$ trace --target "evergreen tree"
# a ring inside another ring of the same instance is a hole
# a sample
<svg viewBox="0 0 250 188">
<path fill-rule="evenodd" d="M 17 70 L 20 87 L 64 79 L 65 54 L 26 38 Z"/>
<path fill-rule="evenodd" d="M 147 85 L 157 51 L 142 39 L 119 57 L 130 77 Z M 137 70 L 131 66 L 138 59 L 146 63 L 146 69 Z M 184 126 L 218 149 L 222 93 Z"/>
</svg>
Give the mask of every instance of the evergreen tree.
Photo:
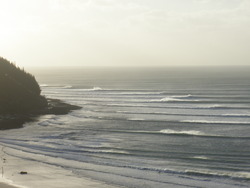
<svg viewBox="0 0 250 188">
<path fill-rule="evenodd" d="M 10 113 L 27 112 L 48 106 L 45 97 L 41 96 L 41 89 L 34 76 L 22 70 L 14 64 L 5 59 L 0 56 L 0 113 Z"/>
</svg>

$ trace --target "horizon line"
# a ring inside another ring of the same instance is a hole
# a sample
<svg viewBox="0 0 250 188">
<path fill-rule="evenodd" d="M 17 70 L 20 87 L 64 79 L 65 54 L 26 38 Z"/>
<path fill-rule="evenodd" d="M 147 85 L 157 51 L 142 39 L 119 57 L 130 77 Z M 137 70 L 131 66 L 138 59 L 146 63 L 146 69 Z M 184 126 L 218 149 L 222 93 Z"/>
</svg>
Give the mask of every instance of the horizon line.
<svg viewBox="0 0 250 188">
<path fill-rule="evenodd" d="M 238 67 L 238 68 L 242 67 L 242 68 L 246 67 L 250 67 L 250 65 L 159 65 L 155 66 L 147 65 L 140 66 L 140 65 L 133 66 L 129 65 L 129 66 L 124 65 L 120 66 L 110 65 L 99 66 L 83 65 L 47 65 L 29 66 L 31 65 L 20 67 L 22 66 L 17 65 L 18 67 L 23 68 L 221 68 L 233 68 Z"/>
</svg>

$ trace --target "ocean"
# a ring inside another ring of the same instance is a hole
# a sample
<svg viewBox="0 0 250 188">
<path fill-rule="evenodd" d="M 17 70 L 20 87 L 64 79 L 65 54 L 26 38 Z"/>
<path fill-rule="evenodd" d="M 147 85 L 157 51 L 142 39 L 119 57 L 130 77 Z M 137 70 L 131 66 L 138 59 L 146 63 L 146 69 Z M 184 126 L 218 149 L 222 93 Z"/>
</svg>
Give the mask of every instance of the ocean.
<svg viewBox="0 0 250 188">
<path fill-rule="evenodd" d="M 80 106 L 83 109 L 73 111 L 66 115 L 45 115 L 38 118 L 33 122 L 26 123 L 24 128 L 12 130 L 1 131 L 0 137 L 1 144 L 27 153 L 26 158 L 31 154 L 37 154 L 45 156 L 36 160 L 43 163 L 47 163 L 46 156 L 56 160 L 48 163 L 71 171 L 76 177 L 86 177 L 113 185 L 130 188 L 143 188 L 150 187 L 155 188 L 178 187 L 250 187 L 250 69 L 237 67 L 227 68 L 223 67 L 203 68 L 188 67 L 150 68 L 70 68 L 34 68 L 29 70 L 36 78 L 41 86 L 42 94 L 49 98 L 60 99 L 68 103 Z"/>
</svg>

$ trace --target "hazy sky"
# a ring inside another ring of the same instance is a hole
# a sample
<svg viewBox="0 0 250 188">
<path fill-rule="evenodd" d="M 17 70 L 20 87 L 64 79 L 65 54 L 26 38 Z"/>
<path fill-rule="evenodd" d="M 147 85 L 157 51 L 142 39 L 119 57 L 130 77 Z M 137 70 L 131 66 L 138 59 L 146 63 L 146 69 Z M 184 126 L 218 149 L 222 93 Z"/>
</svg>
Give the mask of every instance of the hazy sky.
<svg viewBox="0 0 250 188">
<path fill-rule="evenodd" d="M 0 0 L 0 55 L 17 63 L 20 67 L 31 66 L 57 66 L 61 65 L 102 66 L 153 66 L 208 65 L 250 65 L 250 0 Z"/>
</svg>

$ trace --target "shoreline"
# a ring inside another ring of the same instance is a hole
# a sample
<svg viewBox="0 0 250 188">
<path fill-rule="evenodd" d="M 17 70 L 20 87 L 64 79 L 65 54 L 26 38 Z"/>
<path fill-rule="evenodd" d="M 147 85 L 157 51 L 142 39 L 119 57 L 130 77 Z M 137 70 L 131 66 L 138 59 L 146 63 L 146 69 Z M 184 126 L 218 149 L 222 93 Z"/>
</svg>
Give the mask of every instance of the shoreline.
<svg viewBox="0 0 250 188">
<path fill-rule="evenodd" d="M 0 131 L 3 130 L 13 129 L 22 128 L 25 123 L 35 121 L 39 116 L 52 114 L 57 115 L 63 115 L 67 114 L 72 111 L 75 110 L 81 109 L 81 107 L 74 105 L 68 104 L 58 99 L 53 99 L 49 98 L 47 99 L 48 103 L 48 106 L 45 108 L 37 110 L 33 110 L 35 111 L 29 113 L 25 113 L 21 114 L 22 113 L 14 114 L 5 114 L 1 115 L 0 113 Z"/>
<path fill-rule="evenodd" d="M 119 188 L 119 187 L 112 185 L 107 184 L 103 182 L 85 177 L 79 177 L 69 170 L 63 168 L 59 166 L 53 165 L 49 161 L 58 160 L 54 158 L 33 153 L 29 153 L 16 149 L 12 148 L 5 144 L 0 142 L 0 188 L 34 188 L 32 187 L 41 188 L 45 187 L 56 188 L 64 186 L 75 188 Z M 74 105 L 69 104 L 62 101 L 58 99 L 48 99 L 48 106 L 44 109 L 33 111 L 32 113 L 16 114 L 8 114 L 0 115 L 0 131 L 22 128 L 24 124 L 30 122 L 35 121 L 39 116 L 52 114 L 57 115 L 63 115 L 68 113 L 74 110 L 81 109 L 81 107 Z M 48 163 L 44 163 L 38 160 L 41 159 L 47 158 Z"/>
<path fill-rule="evenodd" d="M 13 186 L 5 183 L 1 183 L 0 181 L 0 187 L 3 188 L 20 188 L 22 187 Z"/>
<path fill-rule="evenodd" d="M 1 170 L 0 183 L 0 188 L 42 188 L 46 187 L 53 188 L 65 187 L 80 188 L 120 188 L 122 187 L 112 185 L 85 177 L 79 177 L 72 172 L 71 170 L 63 168 L 60 166 L 52 165 L 54 160 L 61 160 L 55 158 L 38 154 L 33 153 L 29 153 L 19 150 L 11 148 L 0 143 L 0 164 L 4 171 Z M 46 159 L 46 163 L 40 161 L 40 159 Z M 21 174 L 21 172 L 27 172 L 27 174 Z M 4 174 L 1 173 L 4 172 Z"/>
</svg>

